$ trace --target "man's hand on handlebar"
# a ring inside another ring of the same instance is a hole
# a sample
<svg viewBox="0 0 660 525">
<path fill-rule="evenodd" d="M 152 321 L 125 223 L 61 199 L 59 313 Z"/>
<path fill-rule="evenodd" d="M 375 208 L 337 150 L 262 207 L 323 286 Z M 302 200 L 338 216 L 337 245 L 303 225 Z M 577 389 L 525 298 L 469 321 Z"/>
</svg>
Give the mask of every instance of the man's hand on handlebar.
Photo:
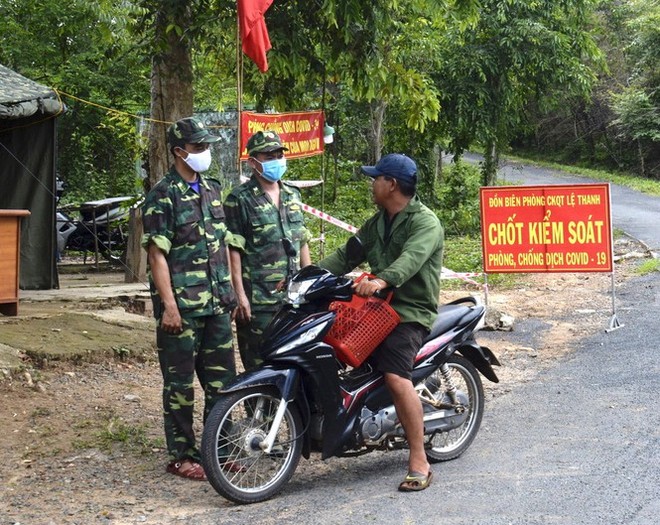
<svg viewBox="0 0 660 525">
<path fill-rule="evenodd" d="M 388 287 L 389 285 L 387 282 L 379 278 L 373 279 L 363 279 L 353 284 L 353 288 L 356 294 L 364 297 L 368 297 L 372 296 L 376 293 Z"/>
</svg>

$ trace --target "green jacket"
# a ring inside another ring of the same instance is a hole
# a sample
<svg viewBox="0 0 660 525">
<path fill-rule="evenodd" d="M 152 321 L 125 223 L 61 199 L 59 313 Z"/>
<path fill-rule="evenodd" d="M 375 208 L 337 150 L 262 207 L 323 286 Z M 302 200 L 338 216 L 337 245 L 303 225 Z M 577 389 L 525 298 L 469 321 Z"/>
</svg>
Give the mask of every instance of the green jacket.
<svg viewBox="0 0 660 525">
<path fill-rule="evenodd" d="M 394 291 L 391 305 L 401 318 L 401 322 L 418 322 L 430 329 L 437 315 L 442 264 L 444 233 L 441 223 L 433 211 L 421 203 L 418 197 L 414 196 L 405 209 L 398 213 L 392 224 L 389 239 L 385 238 L 385 225 L 386 212 L 381 210 L 372 216 L 356 234 L 364 246 L 365 258 L 357 264 L 366 261 L 369 265 L 371 272 L 394 287 Z M 346 273 L 353 269 L 346 257 L 346 246 L 321 261 L 319 265 L 338 275 Z"/>
<path fill-rule="evenodd" d="M 302 205 L 298 189 L 285 183 L 280 184 L 280 208 L 278 209 L 253 175 L 250 180 L 234 188 L 227 197 L 224 204 L 227 226 L 233 235 L 229 245 L 241 251 L 241 268 L 244 287 L 252 308 L 256 310 L 264 309 L 271 310 L 281 303 L 282 293 L 275 293 L 276 285 L 286 276 L 288 260 L 281 239 L 285 237 L 292 241 L 298 255 L 292 261 L 294 271 L 300 268 L 299 257 L 301 246 L 306 245 L 312 236 L 304 224 Z"/>
<path fill-rule="evenodd" d="M 166 176 L 157 183 L 147 195 L 142 207 L 144 232 L 141 245 L 146 249 L 152 242 L 165 253 L 171 276 L 172 288 L 181 314 L 193 317 L 222 313 L 235 306 L 235 297 L 231 283 L 226 247 L 231 238 L 224 221 L 220 184 L 216 179 L 200 177 L 200 194 L 195 192 L 172 167 Z M 150 274 L 151 292 L 154 305 L 154 315 L 159 319 L 161 312 L 161 301 Z"/>
</svg>

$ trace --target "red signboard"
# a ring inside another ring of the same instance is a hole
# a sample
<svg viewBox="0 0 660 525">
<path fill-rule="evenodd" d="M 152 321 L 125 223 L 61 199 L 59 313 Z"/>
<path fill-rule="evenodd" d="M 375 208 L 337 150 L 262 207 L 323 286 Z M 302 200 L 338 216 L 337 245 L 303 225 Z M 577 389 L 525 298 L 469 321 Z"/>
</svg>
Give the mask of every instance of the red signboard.
<svg viewBox="0 0 660 525">
<path fill-rule="evenodd" d="M 301 112 L 270 114 L 247 112 L 241 112 L 240 159 L 245 161 L 248 157 L 246 146 L 249 137 L 258 131 L 269 130 L 275 131 L 280 137 L 284 146 L 288 148 L 286 155 L 288 159 L 307 157 L 323 153 L 323 131 L 324 123 L 322 111 L 313 111 L 311 112 Z"/>
<path fill-rule="evenodd" d="M 612 240 L 609 184 L 578 184 L 570 185 L 483 187 L 480 191 L 483 258 L 485 273 L 565 272 L 612 272 Z"/>
</svg>

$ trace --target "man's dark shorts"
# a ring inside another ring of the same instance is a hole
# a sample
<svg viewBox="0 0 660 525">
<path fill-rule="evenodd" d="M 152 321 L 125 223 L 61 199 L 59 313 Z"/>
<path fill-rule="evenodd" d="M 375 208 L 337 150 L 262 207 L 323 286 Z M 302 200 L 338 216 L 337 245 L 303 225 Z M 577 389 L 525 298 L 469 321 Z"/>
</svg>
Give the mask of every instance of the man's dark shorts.
<svg viewBox="0 0 660 525">
<path fill-rule="evenodd" d="M 412 370 L 414 363 L 415 356 L 421 347 L 424 339 L 429 333 L 428 329 L 416 322 L 411 322 L 407 323 L 400 323 L 376 349 L 370 358 L 370 361 L 374 367 L 382 373 L 392 373 L 407 379 L 412 379 Z"/>
</svg>

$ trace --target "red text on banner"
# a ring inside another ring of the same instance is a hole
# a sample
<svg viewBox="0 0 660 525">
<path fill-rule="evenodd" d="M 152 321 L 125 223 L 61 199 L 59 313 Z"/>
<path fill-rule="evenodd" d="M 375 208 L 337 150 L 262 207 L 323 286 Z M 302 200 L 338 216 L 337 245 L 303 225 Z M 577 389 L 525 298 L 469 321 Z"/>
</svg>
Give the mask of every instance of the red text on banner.
<svg viewBox="0 0 660 525">
<path fill-rule="evenodd" d="M 323 134 L 324 120 L 322 111 L 314 111 L 310 112 L 299 112 L 270 114 L 247 112 L 241 112 L 240 159 L 245 160 L 249 158 L 246 148 L 247 142 L 250 136 L 259 131 L 270 130 L 275 131 L 280 137 L 284 146 L 288 148 L 286 155 L 288 159 L 307 157 L 323 153 Z"/>
</svg>

